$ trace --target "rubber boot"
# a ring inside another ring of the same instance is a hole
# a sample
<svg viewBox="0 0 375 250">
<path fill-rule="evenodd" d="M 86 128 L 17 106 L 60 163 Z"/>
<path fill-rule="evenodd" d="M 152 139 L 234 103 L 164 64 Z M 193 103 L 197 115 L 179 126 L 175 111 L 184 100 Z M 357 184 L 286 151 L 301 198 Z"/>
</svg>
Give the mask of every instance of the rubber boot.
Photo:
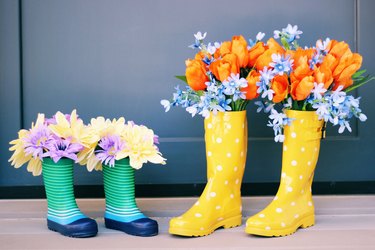
<svg viewBox="0 0 375 250">
<path fill-rule="evenodd" d="M 105 221 L 105 226 L 110 229 L 118 230 L 136 236 L 154 236 L 158 234 L 158 222 L 147 217 L 138 209 L 135 199 L 134 169 L 129 164 L 129 159 L 126 158 L 115 162 L 115 167 L 110 167 L 106 165 L 103 165 L 104 188 L 106 200 L 106 209 L 104 217 Z"/>
<path fill-rule="evenodd" d="M 205 127 L 206 156 L 207 160 L 207 177 L 208 181 L 203 192 L 198 200 L 187 212 L 180 216 L 171 219 L 169 231 L 170 234 L 185 236 L 204 236 L 210 234 L 219 227 L 229 228 L 241 225 L 242 211 L 241 193 L 240 190 L 246 161 L 247 149 L 247 128 L 246 111 L 240 111 L 238 112 L 220 112 L 216 115 L 212 114 L 204 121 Z"/>
<path fill-rule="evenodd" d="M 288 117 L 294 119 L 290 126 L 286 126 L 284 130 L 285 140 L 283 144 L 282 167 L 281 179 L 278 191 L 272 202 L 263 210 L 248 219 L 246 225 L 246 233 L 263 236 L 285 236 L 293 233 L 299 228 L 305 228 L 314 225 L 315 221 L 314 207 L 311 190 L 315 167 L 319 156 L 320 143 L 323 133 L 323 121 L 319 121 L 315 111 L 300 111 L 288 110 L 286 113 Z"/>
<path fill-rule="evenodd" d="M 81 212 L 77 206 L 74 195 L 73 187 L 73 161 L 69 159 L 63 158 L 56 163 L 51 158 L 44 158 L 42 164 L 42 170 L 48 206 L 47 225 L 50 230 L 58 232 L 66 236 L 79 238 L 92 237 L 97 234 L 98 230 L 96 221 L 87 217 L 83 214 Z"/>
</svg>

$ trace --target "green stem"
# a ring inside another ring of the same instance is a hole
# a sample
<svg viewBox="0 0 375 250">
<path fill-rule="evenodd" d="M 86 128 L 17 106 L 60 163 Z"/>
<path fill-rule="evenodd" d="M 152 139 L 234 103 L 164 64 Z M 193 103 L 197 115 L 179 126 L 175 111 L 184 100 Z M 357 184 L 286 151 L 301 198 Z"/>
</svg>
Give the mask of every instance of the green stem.
<svg viewBox="0 0 375 250">
<path fill-rule="evenodd" d="M 375 80 L 375 77 L 367 77 L 363 79 L 364 80 L 359 83 L 355 85 L 353 85 L 345 89 L 344 91 L 347 93 L 354 90 L 359 87 L 373 80 Z"/>
</svg>

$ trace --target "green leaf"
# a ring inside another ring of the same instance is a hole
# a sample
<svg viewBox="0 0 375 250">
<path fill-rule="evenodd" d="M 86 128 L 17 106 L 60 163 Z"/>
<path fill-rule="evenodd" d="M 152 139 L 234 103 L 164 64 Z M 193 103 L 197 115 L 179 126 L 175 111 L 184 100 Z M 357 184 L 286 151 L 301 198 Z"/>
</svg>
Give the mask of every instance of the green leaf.
<svg viewBox="0 0 375 250">
<path fill-rule="evenodd" d="M 344 91 L 347 93 L 354 90 L 355 89 L 373 80 L 375 80 L 375 77 L 371 77 L 368 75 L 364 77 L 360 77 L 359 79 L 354 79 L 354 84 L 351 86 L 345 89 Z"/>
<path fill-rule="evenodd" d="M 290 48 L 289 44 L 285 37 L 281 37 L 281 42 L 285 49 L 287 50 L 291 49 Z"/>
<path fill-rule="evenodd" d="M 206 91 L 200 90 L 199 90 L 195 92 L 199 95 L 197 96 L 203 96 L 205 92 Z"/>
<path fill-rule="evenodd" d="M 186 83 L 187 83 L 187 79 L 185 75 L 181 75 L 183 76 L 175 76 L 176 78 L 185 82 Z"/>
<path fill-rule="evenodd" d="M 293 100 L 292 103 L 292 110 L 300 110 L 298 103 L 298 101 Z"/>
<path fill-rule="evenodd" d="M 360 70 L 362 71 L 358 71 L 352 75 L 353 80 L 355 78 L 356 78 L 360 77 L 362 74 L 366 72 L 366 70 Z"/>
</svg>

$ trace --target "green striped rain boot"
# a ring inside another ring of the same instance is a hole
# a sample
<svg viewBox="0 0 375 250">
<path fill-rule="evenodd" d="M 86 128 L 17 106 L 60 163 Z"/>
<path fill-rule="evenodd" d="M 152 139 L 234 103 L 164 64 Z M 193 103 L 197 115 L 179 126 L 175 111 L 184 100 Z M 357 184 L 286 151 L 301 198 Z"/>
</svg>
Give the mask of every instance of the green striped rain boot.
<svg viewBox="0 0 375 250">
<path fill-rule="evenodd" d="M 73 162 L 71 159 L 63 158 L 56 163 L 50 158 L 44 158 L 42 164 L 42 170 L 48 205 L 47 225 L 50 230 L 58 232 L 66 236 L 79 238 L 92 237 L 97 234 L 98 230 L 96 221 L 87 217 L 83 214 L 81 212 L 77 206 L 74 195 L 73 187 Z"/>
<path fill-rule="evenodd" d="M 136 204 L 135 198 L 134 169 L 129 164 L 129 159 L 127 158 L 115 162 L 115 166 L 111 167 L 103 164 L 104 189 L 106 200 L 106 209 L 104 217 L 105 221 L 105 226 L 110 229 L 118 230 L 136 236 L 154 236 L 158 234 L 158 223 L 141 213 Z"/>
</svg>

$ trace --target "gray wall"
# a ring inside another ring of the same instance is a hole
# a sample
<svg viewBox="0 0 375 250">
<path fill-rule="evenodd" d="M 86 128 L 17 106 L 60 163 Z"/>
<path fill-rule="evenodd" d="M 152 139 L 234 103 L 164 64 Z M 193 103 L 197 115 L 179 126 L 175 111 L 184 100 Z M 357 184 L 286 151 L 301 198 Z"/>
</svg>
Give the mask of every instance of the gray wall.
<svg viewBox="0 0 375 250">
<path fill-rule="evenodd" d="M 269 37 L 274 29 L 281 29 L 289 23 L 296 24 L 304 31 L 301 45 L 311 45 L 319 38 L 327 37 L 348 42 L 353 50 L 358 50 L 364 57 L 364 67 L 375 76 L 374 24 L 375 1 L 369 0 L 269 0 L 257 1 L 241 0 L 223 1 L 121 0 L 23 0 L 0 0 L 0 165 L 0 186 L 42 185 L 42 177 L 32 177 L 24 168 L 14 170 L 7 161 L 11 154 L 7 150 L 9 141 L 16 137 L 17 130 L 22 126 L 28 128 L 39 111 L 49 116 L 57 111 L 70 112 L 74 107 L 87 123 L 91 117 L 103 115 L 109 118 L 122 116 L 153 128 L 161 138 L 160 148 L 169 163 L 165 166 L 147 165 L 137 173 L 137 184 L 205 183 L 205 161 L 202 118 L 191 118 L 183 109 L 175 109 L 166 114 L 159 103 L 161 99 L 169 98 L 176 84 L 184 85 L 173 77 L 184 72 L 184 60 L 195 53 L 186 46 L 193 42 L 193 34 L 199 30 L 208 32 L 207 41 L 229 40 L 233 35 L 242 34 L 247 38 L 254 37 L 261 30 Z M 370 119 L 364 124 L 353 123 L 354 133 L 337 136 L 336 129 L 329 129 L 329 138 L 323 141 L 315 181 L 375 181 L 375 144 L 372 130 L 375 126 L 375 100 L 372 96 L 375 92 L 375 83 L 363 87 L 358 93 L 362 98 L 363 109 Z M 265 126 L 267 118 L 262 114 L 256 114 L 254 104 L 248 106 L 249 144 L 247 166 L 243 182 L 277 182 L 280 176 L 281 156 L 281 145 L 273 142 L 271 129 Z M 76 169 L 76 184 L 101 184 L 101 174 L 95 172 L 88 174 L 82 166 Z"/>
</svg>

